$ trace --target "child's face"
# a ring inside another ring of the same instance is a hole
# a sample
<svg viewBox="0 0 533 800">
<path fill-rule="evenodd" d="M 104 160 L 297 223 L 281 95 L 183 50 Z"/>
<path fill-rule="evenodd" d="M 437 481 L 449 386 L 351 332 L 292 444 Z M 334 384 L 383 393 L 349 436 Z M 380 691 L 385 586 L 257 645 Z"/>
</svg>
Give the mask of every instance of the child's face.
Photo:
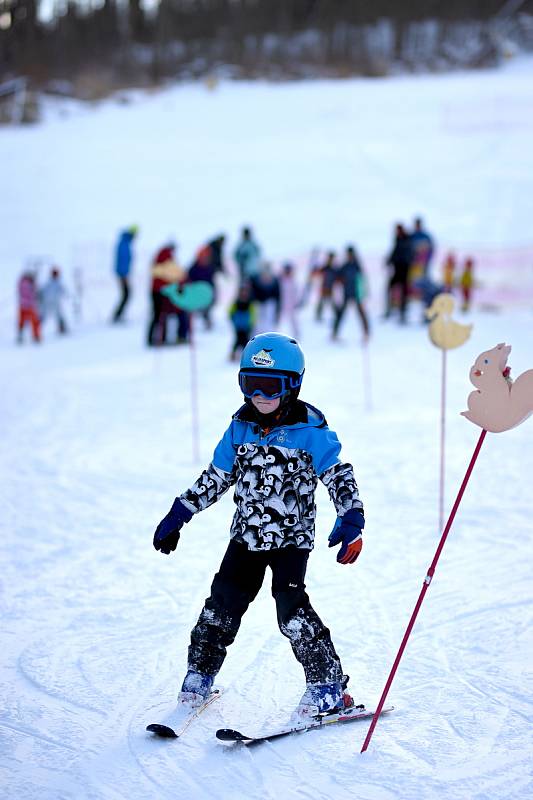
<svg viewBox="0 0 533 800">
<path fill-rule="evenodd" d="M 250 399 L 255 408 L 262 414 L 267 414 L 271 413 L 276 410 L 280 406 L 281 398 L 268 399 L 260 395 L 255 395 Z"/>
</svg>

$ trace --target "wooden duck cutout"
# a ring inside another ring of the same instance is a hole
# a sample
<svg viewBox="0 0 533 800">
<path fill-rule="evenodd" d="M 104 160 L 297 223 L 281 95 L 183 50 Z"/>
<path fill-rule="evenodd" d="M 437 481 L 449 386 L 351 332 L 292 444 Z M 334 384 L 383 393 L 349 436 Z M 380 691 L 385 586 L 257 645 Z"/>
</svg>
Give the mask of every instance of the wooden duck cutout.
<svg viewBox="0 0 533 800">
<path fill-rule="evenodd" d="M 468 396 L 468 411 L 462 412 L 463 416 L 489 432 L 502 432 L 517 426 L 533 413 L 533 369 L 525 371 L 514 382 L 510 377 L 510 367 L 507 367 L 507 360 L 512 346 L 501 343 L 491 350 L 481 353 L 470 370 L 470 381 L 477 389 Z"/>
<path fill-rule="evenodd" d="M 450 318 L 454 308 L 454 298 L 450 293 L 444 292 L 434 298 L 431 305 L 426 312 L 427 318 L 431 320 L 429 327 L 429 335 L 433 344 L 442 349 L 452 349 L 461 346 L 469 337 L 472 329 L 472 325 L 461 325 Z"/>
</svg>

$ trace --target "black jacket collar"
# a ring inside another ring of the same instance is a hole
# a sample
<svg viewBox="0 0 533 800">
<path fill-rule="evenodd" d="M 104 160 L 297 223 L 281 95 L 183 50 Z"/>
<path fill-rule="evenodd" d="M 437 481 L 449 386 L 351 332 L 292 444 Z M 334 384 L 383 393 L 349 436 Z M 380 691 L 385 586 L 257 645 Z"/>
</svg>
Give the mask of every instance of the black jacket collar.
<svg viewBox="0 0 533 800">
<path fill-rule="evenodd" d="M 302 400 L 296 400 L 290 407 L 285 415 L 278 421 L 273 420 L 272 429 L 281 425 L 285 426 L 300 423 L 308 423 L 308 407 Z M 247 422 L 261 426 L 253 410 L 249 405 L 244 403 L 234 415 L 233 419 L 244 422 Z"/>
</svg>

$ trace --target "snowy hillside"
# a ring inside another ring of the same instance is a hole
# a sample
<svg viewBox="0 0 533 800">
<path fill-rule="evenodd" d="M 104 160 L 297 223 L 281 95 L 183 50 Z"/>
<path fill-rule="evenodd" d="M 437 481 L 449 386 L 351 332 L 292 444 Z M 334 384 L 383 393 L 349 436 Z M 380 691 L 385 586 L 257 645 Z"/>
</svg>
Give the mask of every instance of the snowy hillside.
<svg viewBox="0 0 533 800">
<path fill-rule="evenodd" d="M 304 267 L 311 246 L 340 247 L 355 240 L 370 273 L 372 337 L 366 350 L 353 315 L 346 319 L 340 343 L 330 343 L 328 322 L 315 323 L 312 300 L 302 313 L 302 345 L 308 359 L 302 397 L 322 409 L 343 443 L 343 456 L 354 465 L 368 520 L 363 553 L 355 566 L 341 567 L 326 542 L 336 515 L 323 486 L 318 489 L 317 545 L 311 557 L 306 582 L 313 604 L 329 626 L 357 701 L 372 704 L 379 698 L 439 539 L 438 508 L 441 353 L 431 345 L 415 304 L 406 327 L 380 319 L 384 276 L 380 259 L 390 246 L 392 223 L 422 213 L 442 250 L 525 253 L 520 273 L 502 257 L 479 280 L 490 284 L 491 295 L 460 320 L 474 324 L 469 342 L 448 355 L 446 515 L 450 509 L 481 431 L 459 415 L 471 390 L 468 373 L 478 354 L 504 340 L 512 345 L 512 376 L 533 368 L 531 278 L 533 62 L 525 59 L 499 71 L 429 77 L 274 85 L 224 84 L 215 94 L 196 84 L 93 109 L 51 105 L 46 123 L 32 129 L 0 131 L 4 230 L 0 242 L 0 325 L 2 452 L 0 457 L 2 665 L 0 669 L 1 796 L 29 800 L 97 800 L 306 798 L 520 800 L 531 796 L 533 610 L 531 528 L 532 419 L 508 433 L 488 434 L 389 697 L 397 710 L 379 722 L 367 754 L 359 755 L 368 722 L 313 732 L 249 749 L 221 745 L 213 734 L 222 725 L 254 731 L 284 722 L 303 691 L 302 672 L 277 627 L 268 578 L 249 611 L 218 679 L 226 694 L 178 741 L 154 741 L 144 728 L 172 707 L 185 667 L 188 638 L 227 544 L 233 505 L 230 495 L 188 524 L 175 553 L 167 557 L 152 550 L 152 531 L 175 497 L 195 480 L 240 402 L 235 365 L 227 361 L 230 333 L 223 304 L 216 310 L 214 331 L 197 330 L 201 460 L 192 458 L 189 348 L 145 349 L 147 268 L 155 248 L 174 235 L 185 263 L 203 240 L 225 229 L 233 246 L 241 224 L 249 222 L 273 260 L 294 256 Z M 47 322 L 42 346 L 14 346 L 14 281 L 29 258 L 62 264 L 68 282 L 75 266 L 83 269 L 83 315 L 64 339 Z M 110 260 L 119 228 L 139 223 L 135 291 L 127 325 L 111 327 L 107 320 L 116 295 Z M 229 277 L 219 288 L 226 301 L 234 291 Z"/>
</svg>

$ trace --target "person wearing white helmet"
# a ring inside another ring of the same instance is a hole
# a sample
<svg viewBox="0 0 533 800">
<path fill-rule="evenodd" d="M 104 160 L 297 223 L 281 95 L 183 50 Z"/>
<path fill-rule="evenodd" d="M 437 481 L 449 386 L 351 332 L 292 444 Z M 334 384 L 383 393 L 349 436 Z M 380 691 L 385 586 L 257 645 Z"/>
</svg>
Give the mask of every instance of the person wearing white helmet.
<svg viewBox="0 0 533 800">
<path fill-rule="evenodd" d="M 303 716 L 338 710 L 354 703 L 346 690 L 348 681 L 331 639 L 329 631 L 311 605 L 304 582 L 308 558 L 314 543 L 315 491 L 319 478 L 326 486 L 338 516 L 329 540 L 330 546 L 341 544 L 336 560 L 343 564 L 354 563 L 361 551 L 364 514 L 352 466 L 339 460 L 341 445 L 335 433 L 329 428 L 322 412 L 298 398 L 305 369 L 303 352 L 295 339 L 279 333 L 263 333 L 252 338 L 242 352 L 238 383 L 245 399 L 216 448 L 211 462 L 192 487 L 175 500 L 171 509 L 155 530 L 154 547 L 165 555 L 176 549 L 182 526 L 196 514 L 213 504 L 233 485 L 236 508 L 231 527 L 230 542 L 198 620 L 191 633 L 186 675 L 178 698 L 181 703 L 198 706 L 209 694 L 226 655 L 227 648 L 234 640 L 244 614 L 262 586 L 267 566 L 272 570 L 272 589 L 280 632 L 290 640 L 295 657 L 303 667 L 307 686 L 295 713 Z"/>
</svg>

